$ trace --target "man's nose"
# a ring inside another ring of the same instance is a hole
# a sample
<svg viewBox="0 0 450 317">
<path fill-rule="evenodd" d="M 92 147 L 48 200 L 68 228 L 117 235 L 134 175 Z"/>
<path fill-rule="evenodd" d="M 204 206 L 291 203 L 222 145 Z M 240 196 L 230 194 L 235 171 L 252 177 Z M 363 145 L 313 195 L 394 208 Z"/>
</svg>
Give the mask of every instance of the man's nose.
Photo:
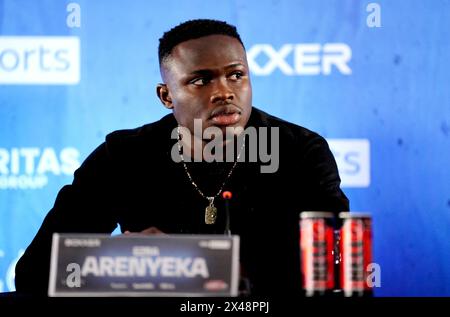
<svg viewBox="0 0 450 317">
<path fill-rule="evenodd" d="M 233 90 L 231 89 L 230 88 L 226 78 L 222 78 L 224 79 L 217 80 L 215 83 L 213 92 L 211 96 L 211 103 L 214 103 L 233 100 L 235 96 Z"/>
</svg>

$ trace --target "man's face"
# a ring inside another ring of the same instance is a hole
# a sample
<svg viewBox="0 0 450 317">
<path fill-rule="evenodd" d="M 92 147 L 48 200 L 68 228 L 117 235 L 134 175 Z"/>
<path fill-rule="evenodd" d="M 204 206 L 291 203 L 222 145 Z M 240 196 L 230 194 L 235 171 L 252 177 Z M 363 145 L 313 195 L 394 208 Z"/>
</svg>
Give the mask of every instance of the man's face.
<svg viewBox="0 0 450 317">
<path fill-rule="evenodd" d="M 249 72 L 245 51 L 239 41 L 232 37 L 223 35 L 212 35 L 183 42 L 174 47 L 169 58 L 162 67 L 162 75 L 165 83 L 166 95 L 162 94 L 158 87 L 158 95 L 167 108 L 171 108 L 179 125 L 188 128 L 192 133 L 194 130 L 194 119 L 201 119 L 203 130 L 212 126 L 220 127 L 224 133 L 226 127 L 244 128 L 248 121 L 251 112 L 252 94 Z"/>
</svg>

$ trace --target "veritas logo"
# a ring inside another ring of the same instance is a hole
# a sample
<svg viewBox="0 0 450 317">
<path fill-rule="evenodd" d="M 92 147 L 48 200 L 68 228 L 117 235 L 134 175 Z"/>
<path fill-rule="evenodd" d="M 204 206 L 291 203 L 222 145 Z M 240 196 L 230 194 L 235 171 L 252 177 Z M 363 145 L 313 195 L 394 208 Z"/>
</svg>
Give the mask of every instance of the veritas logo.
<svg viewBox="0 0 450 317">
<path fill-rule="evenodd" d="M 41 149 L 36 147 L 30 147 L 28 148 L 12 148 L 10 149 L 0 148 L 0 189 L 38 189 L 47 185 L 48 181 L 47 174 L 60 175 L 72 175 L 75 170 L 80 166 L 79 159 L 80 154 L 78 150 L 70 147 L 64 148 L 58 153 L 52 148 L 45 148 Z"/>
</svg>

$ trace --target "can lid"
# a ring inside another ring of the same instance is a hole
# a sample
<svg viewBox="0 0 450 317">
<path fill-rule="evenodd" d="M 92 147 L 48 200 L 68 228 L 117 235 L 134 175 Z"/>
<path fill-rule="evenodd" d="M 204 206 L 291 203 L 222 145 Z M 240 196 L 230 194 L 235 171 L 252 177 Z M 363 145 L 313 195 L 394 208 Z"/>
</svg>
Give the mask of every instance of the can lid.
<svg viewBox="0 0 450 317">
<path fill-rule="evenodd" d="M 304 211 L 300 213 L 300 217 L 301 219 L 314 218 L 333 218 L 333 214 L 332 212 L 322 211 Z"/>
<path fill-rule="evenodd" d="M 372 218 L 371 214 L 367 212 L 343 212 L 339 213 L 339 218 L 343 219 L 354 218 Z"/>
</svg>

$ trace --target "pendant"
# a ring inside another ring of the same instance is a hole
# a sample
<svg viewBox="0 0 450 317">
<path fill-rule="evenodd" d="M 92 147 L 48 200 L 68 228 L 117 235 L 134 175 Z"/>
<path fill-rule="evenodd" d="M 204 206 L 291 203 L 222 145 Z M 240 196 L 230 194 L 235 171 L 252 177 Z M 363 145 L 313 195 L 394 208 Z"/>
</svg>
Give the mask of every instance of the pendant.
<svg viewBox="0 0 450 317">
<path fill-rule="evenodd" d="M 208 199 L 210 203 L 206 208 L 205 211 L 205 224 L 214 224 L 216 220 L 217 216 L 217 209 L 214 205 L 214 197 L 208 197 Z"/>
</svg>

